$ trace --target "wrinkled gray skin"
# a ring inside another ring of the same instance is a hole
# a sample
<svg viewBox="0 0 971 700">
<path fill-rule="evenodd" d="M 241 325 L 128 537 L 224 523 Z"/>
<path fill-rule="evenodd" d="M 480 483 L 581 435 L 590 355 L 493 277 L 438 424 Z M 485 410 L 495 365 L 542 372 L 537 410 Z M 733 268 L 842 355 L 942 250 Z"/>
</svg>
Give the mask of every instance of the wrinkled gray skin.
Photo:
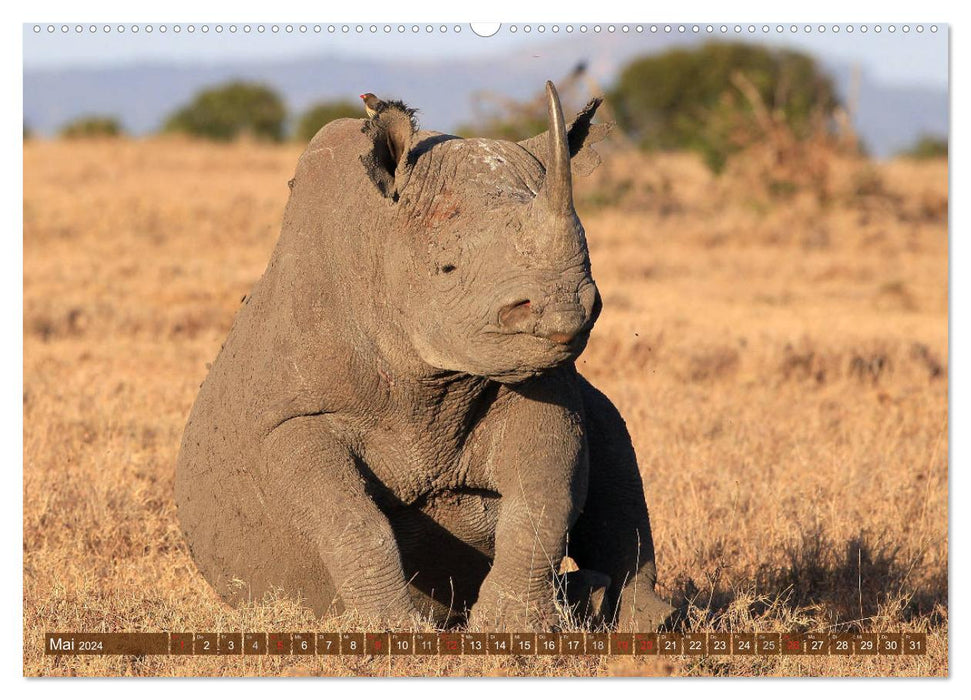
<svg viewBox="0 0 971 700">
<path fill-rule="evenodd" d="M 589 125 L 598 101 L 592 102 L 566 130 L 553 84 L 547 83 L 551 131 L 520 144 L 415 131 L 399 102 L 369 121 L 341 119 L 322 128 L 299 160 L 280 238 L 266 272 L 248 297 L 198 396 L 184 433 L 175 487 L 179 518 L 200 571 L 230 601 L 260 597 L 271 588 L 302 597 L 319 615 L 351 608 L 391 628 L 409 628 L 420 615 L 446 624 L 464 618 L 481 629 L 557 628 L 555 572 L 566 552 L 582 567 L 609 575 L 607 616 L 622 629 L 654 630 L 672 610 L 654 594 L 655 565 L 648 513 L 631 441 L 619 412 L 574 369 L 601 307 L 582 227 L 573 209 L 571 171 L 589 171 L 598 161 L 588 144 L 603 137 L 606 127 Z"/>
</svg>

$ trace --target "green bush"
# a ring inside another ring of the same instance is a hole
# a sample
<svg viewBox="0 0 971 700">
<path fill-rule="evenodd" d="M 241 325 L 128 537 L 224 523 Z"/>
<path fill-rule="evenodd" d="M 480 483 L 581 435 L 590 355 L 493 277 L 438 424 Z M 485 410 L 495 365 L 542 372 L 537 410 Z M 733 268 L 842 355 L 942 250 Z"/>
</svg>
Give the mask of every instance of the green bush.
<svg viewBox="0 0 971 700">
<path fill-rule="evenodd" d="M 166 120 L 164 130 L 220 141 L 229 141 L 246 134 L 260 140 L 279 141 L 283 139 L 286 110 L 280 97 L 271 89 L 263 85 L 241 82 L 235 82 L 208 89 L 201 92 L 186 106 L 178 110 Z"/>
<path fill-rule="evenodd" d="M 924 135 L 918 139 L 914 145 L 900 153 L 902 156 L 919 160 L 939 158 L 948 158 L 948 139 L 936 136 Z"/>
<path fill-rule="evenodd" d="M 72 139 L 93 138 L 110 138 L 117 137 L 123 134 L 123 130 L 118 120 L 109 116 L 84 116 L 67 123 L 60 130 L 60 135 L 64 138 Z"/>
<path fill-rule="evenodd" d="M 740 73 L 757 93 L 766 110 L 780 117 L 798 138 L 805 137 L 814 126 L 813 116 L 828 114 L 838 105 L 832 83 L 819 69 L 811 57 L 795 52 L 738 43 L 709 43 L 697 48 L 674 50 L 633 61 L 623 70 L 610 96 L 621 127 L 645 149 L 686 149 L 698 151 L 713 170 L 720 170 L 728 156 L 740 147 L 746 131 L 755 132 L 755 108 L 732 79 Z"/>
<path fill-rule="evenodd" d="M 353 103 L 346 101 L 319 103 L 308 108 L 299 119 L 294 136 L 298 141 L 309 142 L 323 125 L 340 118 L 363 118 L 365 114 L 363 103 Z"/>
</svg>

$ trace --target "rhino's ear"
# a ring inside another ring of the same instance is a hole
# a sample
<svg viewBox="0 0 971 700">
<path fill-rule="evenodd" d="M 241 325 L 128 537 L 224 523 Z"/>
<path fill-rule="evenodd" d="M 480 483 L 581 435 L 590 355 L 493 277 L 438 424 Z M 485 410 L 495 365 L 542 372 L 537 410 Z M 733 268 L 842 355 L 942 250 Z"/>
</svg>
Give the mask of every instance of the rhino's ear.
<svg viewBox="0 0 971 700">
<path fill-rule="evenodd" d="M 372 118 L 365 121 L 362 131 L 371 141 L 371 149 L 360 157 L 368 176 L 384 197 L 397 201 L 396 174 L 400 166 L 404 166 L 418 128 L 415 111 L 399 101 L 390 101 L 383 104 Z"/>
<path fill-rule="evenodd" d="M 570 153 L 573 174 L 584 176 L 590 174 L 601 162 L 600 156 L 593 150 L 592 145 L 604 139 L 613 127 L 613 123 L 595 124 L 591 123 L 597 109 L 602 103 L 603 99 L 598 97 L 590 100 L 567 127 L 567 137 Z M 529 139 L 519 142 L 520 146 L 531 152 L 545 167 L 547 162 L 548 142 L 548 133 L 544 132 Z"/>
</svg>

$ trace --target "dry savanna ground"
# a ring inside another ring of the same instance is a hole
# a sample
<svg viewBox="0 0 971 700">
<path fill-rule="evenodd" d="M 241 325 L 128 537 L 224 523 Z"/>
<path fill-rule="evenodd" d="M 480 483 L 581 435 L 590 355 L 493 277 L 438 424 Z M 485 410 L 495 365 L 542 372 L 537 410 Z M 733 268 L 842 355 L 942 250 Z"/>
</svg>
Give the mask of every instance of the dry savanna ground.
<svg viewBox="0 0 971 700">
<path fill-rule="evenodd" d="M 243 296 L 262 272 L 276 238 L 299 148 L 119 140 L 108 142 L 26 142 L 24 157 L 24 674 L 33 675 L 943 675 L 948 673 L 947 523 L 948 411 L 947 165 L 944 161 L 875 163 L 837 158 L 792 163 L 781 175 L 756 152 L 715 179 L 691 156 L 615 156 L 578 185 L 578 200 L 606 308 L 579 366 L 621 408 L 634 438 L 655 528 L 660 592 L 679 606 L 684 631 L 925 631 L 929 653 L 921 657 L 386 658 L 314 658 L 44 657 L 41 649 L 45 631 L 334 631 L 362 624 L 354 619 L 319 620 L 290 600 L 266 599 L 235 610 L 222 605 L 197 572 L 180 537 L 173 501 L 173 471 L 184 420 Z"/>
</svg>

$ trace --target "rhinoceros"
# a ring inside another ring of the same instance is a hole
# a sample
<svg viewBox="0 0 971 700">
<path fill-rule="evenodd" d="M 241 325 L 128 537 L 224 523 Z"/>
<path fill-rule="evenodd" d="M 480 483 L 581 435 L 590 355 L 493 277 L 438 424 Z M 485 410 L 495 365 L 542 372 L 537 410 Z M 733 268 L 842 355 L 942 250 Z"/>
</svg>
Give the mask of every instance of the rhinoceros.
<svg viewBox="0 0 971 700">
<path fill-rule="evenodd" d="M 177 464 L 176 499 L 181 526 L 201 575 L 229 602 L 261 598 L 270 590 L 297 597 L 321 616 L 353 610 L 386 629 L 408 629 L 420 621 L 479 629 L 558 629 L 565 615 L 558 568 L 567 555 L 582 569 L 604 575 L 603 619 L 623 629 L 656 629 L 673 611 L 655 592 L 656 567 L 648 511 L 631 439 L 618 409 L 574 368 L 602 307 L 572 195 L 572 172 L 586 173 L 600 161 L 590 146 L 605 136 L 608 125 L 590 123 L 601 100 L 593 99 L 567 127 L 554 85 L 546 83 L 549 131 L 519 143 L 418 130 L 413 109 L 393 101 L 368 120 L 340 119 L 323 126 L 299 158 L 276 247 L 261 279 L 248 295 L 198 395 L 187 423 Z"/>
</svg>

